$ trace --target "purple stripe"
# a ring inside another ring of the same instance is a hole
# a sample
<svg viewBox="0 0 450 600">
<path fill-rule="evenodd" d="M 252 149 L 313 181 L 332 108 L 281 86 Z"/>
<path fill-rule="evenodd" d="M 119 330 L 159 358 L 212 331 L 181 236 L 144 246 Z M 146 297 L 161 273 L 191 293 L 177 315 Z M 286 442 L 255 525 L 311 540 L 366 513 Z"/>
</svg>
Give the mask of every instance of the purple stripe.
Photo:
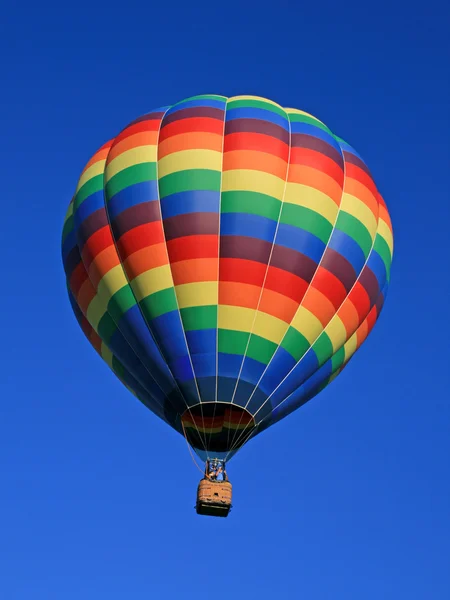
<svg viewBox="0 0 450 600">
<path fill-rule="evenodd" d="M 191 118 L 211 118 L 223 121 L 224 117 L 224 110 L 216 108 L 210 107 L 193 107 L 189 108 L 182 109 L 170 114 L 167 114 L 164 118 L 162 123 L 162 127 L 174 122 L 184 119 Z"/>
<path fill-rule="evenodd" d="M 225 135 L 237 133 L 257 133 L 267 135 L 279 140 L 289 145 L 290 137 L 289 132 L 283 128 L 273 123 L 257 119 L 235 119 L 225 122 Z"/>
<path fill-rule="evenodd" d="M 326 142 L 320 139 L 310 135 L 293 133 L 291 137 L 291 147 L 298 147 L 317 151 L 331 159 L 343 170 L 344 166 L 344 160 L 342 154 L 336 149 Z"/>
<path fill-rule="evenodd" d="M 108 220 L 104 206 L 87 217 L 79 226 L 77 232 L 77 237 L 80 247 L 84 246 L 86 242 L 95 232 L 104 227 L 108 225 Z"/>
<path fill-rule="evenodd" d="M 378 281 L 376 277 L 370 268 L 366 265 L 361 274 L 359 278 L 359 282 L 364 288 L 368 294 L 371 306 L 375 304 L 380 293 Z"/>
<path fill-rule="evenodd" d="M 350 164 L 354 165 L 358 167 L 362 170 L 372 179 L 372 176 L 368 168 L 362 160 L 353 154 L 348 152 L 344 151 L 344 157 L 346 162 Z"/>
<path fill-rule="evenodd" d="M 119 239 L 124 234 L 138 226 L 152 222 L 159 221 L 161 220 L 159 201 L 147 201 L 131 207 L 121 213 L 112 221 L 111 225 L 115 239 Z"/>
<path fill-rule="evenodd" d="M 219 213 L 214 213 L 198 212 L 174 216 L 164 220 L 163 223 L 165 233 L 166 241 L 181 237 L 193 235 L 218 235 L 219 225 Z"/>
<path fill-rule="evenodd" d="M 271 259 L 270 266 L 281 269 L 299 277 L 309 283 L 312 279 L 317 268 L 317 263 L 313 260 L 305 255 L 295 250 L 283 246 L 275 245 Z"/>
<path fill-rule="evenodd" d="M 348 260 L 336 251 L 329 247 L 328 247 L 323 256 L 321 266 L 338 278 L 344 286 L 348 294 L 357 279 L 357 275 L 353 267 Z"/>
<path fill-rule="evenodd" d="M 220 242 L 220 258 L 237 258 L 256 261 L 267 265 L 272 247 L 272 243 L 259 239 L 241 236 L 234 236 L 229 235 L 225 236 L 222 236 Z"/>
</svg>

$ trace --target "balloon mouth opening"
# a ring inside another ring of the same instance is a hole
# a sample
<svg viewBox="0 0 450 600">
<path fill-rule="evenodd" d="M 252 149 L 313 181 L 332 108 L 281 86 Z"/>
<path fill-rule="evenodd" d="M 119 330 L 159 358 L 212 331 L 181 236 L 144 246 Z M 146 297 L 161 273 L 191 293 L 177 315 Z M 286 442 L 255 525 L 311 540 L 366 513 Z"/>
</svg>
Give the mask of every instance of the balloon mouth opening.
<svg viewBox="0 0 450 600">
<path fill-rule="evenodd" d="M 197 404 L 185 411 L 181 417 L 187 440 L 194 449 L 205 452 L 209 455 L 235 452 L 250 438 L 256 427 L 254 418 L 245 408 L 227 403 L 214 402 Z"/>
</svg>

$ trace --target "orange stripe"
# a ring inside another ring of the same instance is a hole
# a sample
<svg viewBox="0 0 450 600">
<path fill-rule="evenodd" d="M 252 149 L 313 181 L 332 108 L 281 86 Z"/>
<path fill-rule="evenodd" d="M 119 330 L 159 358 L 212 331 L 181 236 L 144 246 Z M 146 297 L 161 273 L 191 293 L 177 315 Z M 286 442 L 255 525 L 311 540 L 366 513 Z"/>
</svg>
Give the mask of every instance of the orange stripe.
<svg viewBox="0 0 450 600">
<path fill-rule="evenodd" d="M 351 301 L 347 299 L 342 305 L 337 313 L 344 325 L 347 333 L 347 339 L 355 332 L 358 326 L 359 322 L 359 317 L 355 307 Z"/>
<path fill-rule="evenodd" d="M 367 320 L 364 320 L 360 327 L 358 328 L 357 333 L 357 347 L 358 349 L 367 337 L 369 332 L 369 330 Z"/>
<path fill-rule="evenodd" d="M 172 153 L 190 149 L 207 149 L 222 152 L 223 137 L 215 133 L 207 133 L 189 132 L 187 133 L 179 134 L 166 139 L 161 142 L 158 147 L 158 160 Z"/>
<path fill-rule="evenodd" d="M 187 260 L 181 261 L 171 264 L 171 267 L 174 285 L 178 285 L 196 282 L 209 281 L 217 281 L 218 273 L 218 258 L 195 258 Z"/>
<path fill-rule="evenodd" d="M 156 146 L 158 138 L 158 132 L 154 131 L 143 131 L 127 137 L 113 145 L 108 156 L 108 164 L 115 158 L 126 151 L 136 147 L 147 146 Z"/>
<path fill-rule="evenodd" d="M 336 312 L 334 305 L 332 303 L 324 294 L 314 287 L 310 286 L 304 298 L 302 305 L 314 315 L 318 318 L 324 327 L 327 325 Z"/>
<path fill-rule="evenodd" d="M 223 172 L 238 169 L 246 169 L 265 172 L 275 175 L 284 181 L 286 177 L 287 169 L 287 163 L 282 159 L 266 152 L 251 150 L 237 150 L 225 152 L 223 158 Z"/>
<path fill-rule="evenodd" d="M 365 185 L 354 179 L 347 177 L 345 181 L 344 188 L 345 193 L 349 194 L 357 198 L 363 202 L 371 211 L 374 215 L 376 219 L 378 218 L 379 204 L 378 202 L 372 193 Z"/>
<path fill-rule="evenodd" d="M 105 160 L 114 141 L 115 140 L 110 140 L 101 147 L 91 158 L 84 168 L 82 174 L 91 166 L 96 163 L 100 161 Z"/>
<path fill-rule="evenodd" d="M 285 157 L 287 161 L 288 153 L 288 147 L 286 143 L 271 136 L 263 134 L 244 132 L 246 133 L 239 133 L 227 134 L 224 139 L 224 151 L 227 152 L 237 150 L 248 150 L 263 151 L 282 158 Z"/>
<path fill-rule="evenodd" d="M 96 292 L 92 284 L 88 278 L 80 288 L 78 295 L 76 299 L 80 309 L 85 315 L 90 303 L 96 295 Z"/>
<path fill-rule="evenodd" d="M 342 197 L 342 187 L 331 177 L 325 173 L 314 168 L 302 165 L 296 165 L 290 164 L 288 180 L 290 182 L 302 184 L 316 189 L 322 192 L 332 199 L 335 203 L 339 205 Z"/>
<path fill-rule="evenodd" d="M 124 268 L 131 282 L 136 277 L 145 272 L 154 268 L 168 264 L 168 260 L 165 242 L 161 243 L 157 244 L 140 249 L 129 256 L 123 263 Z"/>
<path fill-rule="evenodd" d="M 243 307 L 256 309 L 260 293 L 261 288 L 258 286 L 243 283 L 227 282 L 221 281 L 219 287 L 219 305 L 239 306 Z"/>
<path fill-rule="evenodd" d="M 262 312 L 269 314 L 282 320 L 287 324 L 289 324 L 293 318 L 298 307 L 298 303 L 294 300 L 288 297 L 269 289 L 265 288 L 262 295 L 259 310 Z"/>
<path fill-rule="evenodd" d="M 97 288 L 98 284 L 105 274 L 109 272 L 113 268 L 117 266 L 120 262 L 114 243 L 96 256 L 89 268 L 89 276 L 95 288 Z"/>
</svg>

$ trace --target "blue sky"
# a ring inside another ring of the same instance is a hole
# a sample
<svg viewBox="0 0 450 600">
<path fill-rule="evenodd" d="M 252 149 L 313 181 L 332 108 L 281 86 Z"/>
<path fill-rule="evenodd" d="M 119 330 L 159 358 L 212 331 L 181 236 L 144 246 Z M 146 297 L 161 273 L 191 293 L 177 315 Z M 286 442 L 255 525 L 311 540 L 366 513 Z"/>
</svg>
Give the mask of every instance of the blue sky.
<svg viewBox="0 0 450 600">
<path fill-rule="evenodd" d="M 3 9 L 0 35 L 3 223 L 0 248 L 3 259 L 0 421 L 0 597 L 9 600 L 99 600 L 196 598 L 207 590 L 218 599 L 306 598 L 310 600 L 445 600 L 450 597 L 450 407 L 448 398 L 448 308 L 449 134 L 449 9 L 445 1 L 364 3 L 236 2 L 153 3 L 129 1 L 121 4 L 79 1 L 75 3 L 14 3 Z M 353 145 L 366 160 L 390 209 L 396 236 L 391 289 L 380 322 L 344 373 L 316 399 L 253 441 L 230 464 L 235 509 L 227 520 L 199 518 L 193 509 L 198 478 L 182 437 L 166 427 L 124 390 L 90 348 L 76 325 L 67 301 L 59 246 L 62 221 L 80 171 L 91 153 L 132 119 L 151 109 L 200 93 L 260 95 L 313 113 Z"/>
</svg>

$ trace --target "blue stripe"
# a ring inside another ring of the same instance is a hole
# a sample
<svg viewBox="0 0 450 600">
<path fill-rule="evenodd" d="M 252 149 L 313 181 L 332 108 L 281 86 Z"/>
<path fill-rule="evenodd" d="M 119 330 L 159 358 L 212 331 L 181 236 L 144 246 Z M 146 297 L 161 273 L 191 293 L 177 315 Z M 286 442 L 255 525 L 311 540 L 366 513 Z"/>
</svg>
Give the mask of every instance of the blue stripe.
<svg viewBox="0 0 450 600">
<path fill-rule="evenodd" d="M 367 263 L 367 267 L 371 269 L 377 280 L 381 291 L 386 281 L 387 274 L 385 264 L 380 255 L 374 250 L 372 250 Z"/>
<path fill-rule="evenodd" d="M 166 116 L 178 111 L 188 108 L 205 107 L 224 109 L 226 104 L 226 99 L 222 100 L 202 99 L 195 99 L 193 100 L 186 100 L 176 104 L 167 111 Z"/>
<path fill-rule="evenodd" d="M 101 208 L 105 207 L 104 199 L 103 190 L 99 190 L 86 198 L 79 206 L 74 212 L 74 219 L 78 225 L 80 224 L 88 217 L 93 213 Z"/>
<path fill-rule="evenodd" d="M 322 129 L 311 124 L 302 122 L 291 122 L 291 130 L 293 134 L 300 134 L 309 135 L 322 140 L 330 145 L 336 149 L 340 154 L 341 152 L 340 147 L 334 137 Z"/>
<path fill-rule="evenodd" d="M 242 360 L 242 356 L 239 355 L 229 354 L 218 352 L 218 375 L 227 378 L 236 378 L 239 372 L 241 366 Z"/>
<path fill-rule="evenodd" d="M 279 226 L 276 240 L 276 244 L 280 246 L 284 246 L 297 251 L 309 257 L 317 263 L 319 262 L 325 250 L 325 245 L 322 240 L 321 240 L 313 234 L 298 227 L 286 224 L 280 224 Z"/>
<path fill-rule="evenodd" d="M 352 154 L 358 158 L 365 164 L 366 164 L 362 157 L 359 154 L 356 150 L 347 143 L 343 141 L 339 141 L 339 144 L 343 152 L 344 151 Z"/>
<path fill-rule="evenodd" d="M 364 253 L 356 241 L 347 234 L 338 229 L 334 229 L 329 242 L 329 247 L 343 256 L 353 267 L 356 273 L 359 273 L 363 267 L 366 259 Z"/>
<path fill-rule="evenodd" d="M 211 353 L 215 354 L 217 345 L 217 329 L 204 329 L 202 330 L 198 330 L 186 331 L 185 333 L 189 349 L 191 356 L 195 354 Z"/>
<path fill-rule="evenodd" d="M 192 361 L 196 378 L 215 377 L 216 373 L 216 356 L 215 352 L 213 353 L 206 353 L 196 354 L 191 356 Z"/>
<path fill-rule="evenodd" d="M 269 373 L 269 368 L 264 377 L 271 377 L 271 381 L 272 389 L 269 390 L 268 384 L 263 385 L 263 380 L 259 386 L 263 391 L 269 394 L 279 385 L 271 398 L 272 407 L 285 398 L 304 382 L 309 377 L 317 370 L 319 366 L 317 356 L 311 347 L 300 361 L 287 376 L 281 384 L 279 380 L 275 386 L 276 378 Z"/>
<path fill-rule="evenodd" d="M 289 131 L 289 122 L 288 117 L 284 118 L 280 115 L 272 111 L 259 108 L 247 107 L 231 108 L 227 110 L 226 119 L 227 122 L 237 119 L 255 119 L 273 123 L 283 128 L 287 131 Z"/>
<path fill-rule="evenodd" d="M 275 388 L 279 385 L 285 376 L 295 367 L 296 361 L 281 345 L 276 351 L 259 385 L 259 388 L 268 395 L 273 392 Z"/>
<path fill-rule="evenodd" d="M 158 200 L 158 181 L 145 181 L 145 182 L 134 184 L 125 188 L 110 198 L 108 200 L 106 205 L 110 220 L 114 220 L 115 217 L 125 210 L 133 206 L 146 202 Z"/>
<path fill-rule="evenodd" d="M 65 263 L 69 254 L 72 250 L 77 244 L 76 237 L 76 231 L 77 230 L 73 229 L 72 230 L 66 237 L 62 246 L 62 253 L 63 263 Z"/>
<path fill-rule="evenodd" d="M 161 201 L 161 207 L 163 219 L 165 219 L 183 214 L 199 212 L 219 213 L 220 192 L 205 190 L 193 190 L 176 193 L 165 197 Z"/>
<path fill-rule="evenodd" d="M 277 225 L 276 221 L 257 215 L 242 213 L 221 213 L 220 230 L 222 236 L 228 235 L 243 236 L 248 236 L 270 242 L 273 242 Z"/>
</svg>

